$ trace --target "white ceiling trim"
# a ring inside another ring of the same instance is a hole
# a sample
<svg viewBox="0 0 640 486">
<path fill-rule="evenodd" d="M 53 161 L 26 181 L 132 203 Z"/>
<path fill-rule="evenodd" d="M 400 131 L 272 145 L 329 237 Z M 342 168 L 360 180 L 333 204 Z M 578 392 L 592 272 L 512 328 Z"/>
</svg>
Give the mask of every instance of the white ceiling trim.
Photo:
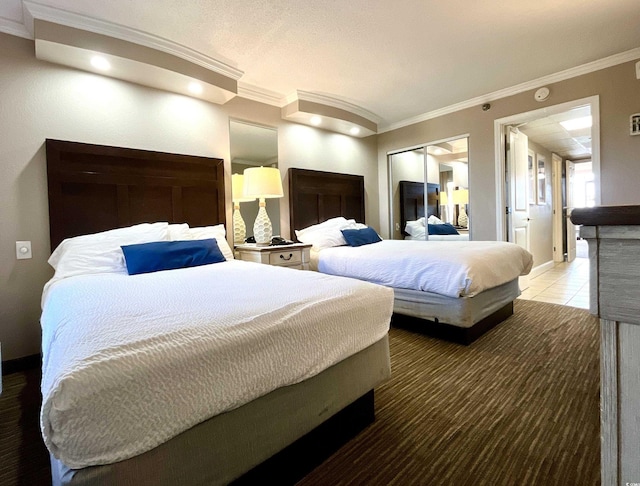
<svg viewBox="0 0 640 486">
<path fill-rule="evenodd" d="M 281 108 L 286 104 L 282 94 L 267 90 L 263 88 L 240 81 L 238 81 L 238 89 L 237 96 Z"/>
<path fill-rule="evenodd" d="M 303 100 L 329 106 L 355 114 L 364 118 L 377 124 L 381 122 L 381 118 L 375 114 L 361 107 L 342 100 L 337 99 L 327 95 L 298 90 L 296 92 L 286 97 L 282 106 L 285 106 L 297 100 Z"/>
<path fill-rule="evenodd" d="M 380 127 L 377 133 L 383 133 L 418 123 L 469 108 L 527 91 L 544 85 L 558 82 L 634 60 L 640 58 L 640 47 L 562 71 L 514 86 L 458 103 L 392 124 Z"/>
<path fill-rule="evenodd" d="M 29 31 L 26 28 L 24 24 L 8 19 L 4 18 L 0 18 L 0 31 L 12 35 L 22 37 L 28 39 L 33 39 L 33 37 Z"/>
<path fill-rule="evenodd" d="M 34 39 L 33 32 L 34 18 L 47 21 L 120 39 L 171 54 L 233 79 L 237 81 L 244 73 L 240 70 L 185 46 L 173 42 L 144 32 L 89 17 L 27 1 L 23 1 L 23 15 L 26 29 L 30 34 L 30 38 Z"/>
</svg>

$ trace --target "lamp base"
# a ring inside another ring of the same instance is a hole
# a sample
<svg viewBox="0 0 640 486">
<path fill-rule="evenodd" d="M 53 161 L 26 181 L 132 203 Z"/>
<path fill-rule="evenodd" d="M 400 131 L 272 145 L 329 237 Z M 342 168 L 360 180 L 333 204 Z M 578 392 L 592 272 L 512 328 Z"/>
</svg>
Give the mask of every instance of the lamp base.
<svg viewBox="0 0 640 486">
<path fill-rule="evenodd" d="M 264 206 L 264 200 L 260 200 L 260 207 L 254 225 L 254 236 L 257 245 L 262 246 L 269 245 L 272 237 L 272 225 Z"/>
<path fill-rule="evenodd" d="M 460 206 L 460 211 L 458 219 L 458 225 L 462 227 L 467 228 L 468 226 L 469 220 L 463 205 Z"/>
<path fill-rule="evenodd" d="M 234 206 L 233 220 L 234 244 L 239 244 L 244 243 L 246 236 L 246 226 L 241 214 L 238 206 Z"/>
</svg>

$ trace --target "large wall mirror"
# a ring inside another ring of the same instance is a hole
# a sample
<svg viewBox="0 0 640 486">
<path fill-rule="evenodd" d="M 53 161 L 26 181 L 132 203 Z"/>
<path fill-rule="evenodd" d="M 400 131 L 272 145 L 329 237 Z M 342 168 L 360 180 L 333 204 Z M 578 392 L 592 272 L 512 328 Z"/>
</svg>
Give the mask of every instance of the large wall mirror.
<svg viewBox="0 0 640 486">
<path fill-rule="evenodd" d="M 232 174 L 242 174 L 246 168 L 263 166 L 268 167 L 278 167 L 278 155 L 277 132 L 275 128 L 267 127 L 236 120 L 230 120 L 230 153 Z M 253 236 L 253 225 L 259 208 L 258 200 L 243 202 L 239 204 L 241 214 L 246 226 L 246 237 Z M 274 235 L 280 235 L 280 204 L 277 198 L 266 199 L 266 210 L 272 225 Z M 238 197 L 236 194 L 232 194 L 232 198 Z"/>
<path fill-rule="evenodd" d="M 392 239 L 441 240 L 448 241 L 469 239 L 469 219 L 468 154 L 468 136 L 427 144 L 417 148 L 390 154 L 388 158 L 389 168 L 390 200 L 390 219 L 391 225 L 389 233 Z M 435 225 L 448 224 L 437 228 L 429 227 L 429 223 Z"/>
</svg>

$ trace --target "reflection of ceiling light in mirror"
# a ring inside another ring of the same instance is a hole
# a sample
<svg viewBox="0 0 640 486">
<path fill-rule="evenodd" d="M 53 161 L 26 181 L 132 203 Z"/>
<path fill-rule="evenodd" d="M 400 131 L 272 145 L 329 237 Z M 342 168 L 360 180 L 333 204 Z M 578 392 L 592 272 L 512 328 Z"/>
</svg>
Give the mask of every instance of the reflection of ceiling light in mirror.
<svg viewBox="0 0 640 486">
<path fill-rule="evenodd" d="M 592 116 L 586 116 L 560 122 L 560 123 L 565 129 L 569 131 L 582 129 L 583 128 L 587 128 L 592 126 Z"/>
<path fill-rule="evenodd" d="M 104 71 L 109 70 L 111 66 L 109 62 L 103 57 L 99 56 L 95 56 L 91 58 L 91 65 L 95 68 Z"/>
<path fill-rule="evenodd" d="M 198 95 L 202 93 L 203 90 L 202 85 L 196 82 L 190 82 L 188 86 L 189 91 L 194 94 Z"/>
<path fill-rule="evenodd" d="M 439 148 L 437 148 L 434 150 L 434 154 L 437 155 L 442 155 L 444 152 L 445 151 Z"/>
<path fill-rule="evenodd" d="M 350 134 L 356 136 L 354 135 L 358 135 L 360 133 L 360 129 L 357 127 L 352 127 L 350 130 Z"/>
<path fill-rule="evenodd" d="M 311 124 L 316 125 L 316 126 L 321 124 L 322 122 L 322 118 L 319 116 L 316 115 L 311 117 L 310 122 Z"/>
</svg>

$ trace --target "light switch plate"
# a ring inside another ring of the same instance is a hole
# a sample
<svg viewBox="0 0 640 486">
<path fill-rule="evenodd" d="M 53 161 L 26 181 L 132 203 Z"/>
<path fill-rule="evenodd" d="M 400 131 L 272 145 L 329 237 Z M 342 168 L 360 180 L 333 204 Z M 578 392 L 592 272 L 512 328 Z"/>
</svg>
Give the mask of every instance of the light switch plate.
<svg viewBox="0 0 640 486">
<path fill-rule="evenodd" d="M 640 113 L 637 113 L 630 116 L 630 135 L 640 135 Z"/>
<path fill-rule="evenodd" d="M 636 76 L 639 81 L 640 79 L 640 62 L 639 60 L 636 64 Z"/>
<path fill-rule="evenodd" d="M 32 258 L 31 241 L 16 241 L 16 259 L 28 259 Z"/>
</svg>

